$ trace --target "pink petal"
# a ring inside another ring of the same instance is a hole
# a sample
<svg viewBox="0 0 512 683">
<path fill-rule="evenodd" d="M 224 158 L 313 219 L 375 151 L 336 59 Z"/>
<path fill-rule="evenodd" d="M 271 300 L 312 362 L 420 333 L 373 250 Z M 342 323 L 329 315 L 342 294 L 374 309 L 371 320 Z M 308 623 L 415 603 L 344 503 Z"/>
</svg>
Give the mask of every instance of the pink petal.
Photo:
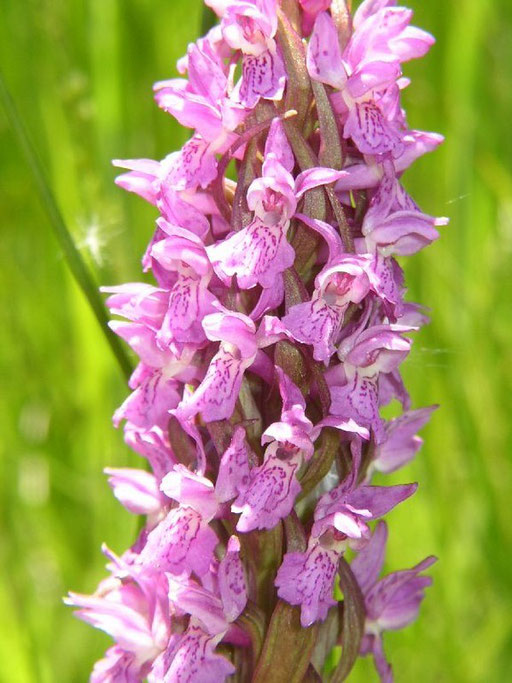
<svg viewBox="0 0 512 683">
<path fill-rule="evenodd" d="M 271 287 L 275 278 L 294 263 L 295 253 L 286 238 L 288 223 L 281 225 L 267 226 L 257 218 L 250 225 L 229 237 L 225 240 L 208 248 L 209 256 L 216 273 L 227 285 L 236 273 L 238 285 L 243 289 L 249 289 L 259 284 L 264 287 Z"/>
<path fill-rule="evenodd" d="M 296 477 L 298 466 L 294 461 L 282 460 L 271 454 L 262 465 L 251 470 L 248 486 L 238 497 L 231 507 L 232 511 L 242 513 L 236 527 L 238 531 L 246 532 L 256 529 L 271 529 L 283 518 L 290 513 L 296 498 L 301 489 Z"/>
<path fill-rule="evenodd" d="M 313 355 L 315 360 L 326 361 L 336 352 L 334 344 L 340 331 L 345 309 L 335 308 L 327 305 L 320 295 L 314 295 L 312 300 L 292 306 L 289 311 L 283 319 L 283 323 L 296 340 L 313 346 Z"/>
<path fill-rule="evenodd" d="M 287 138 L 285 130 L 280 118 L 276 117 L 273 121 L 269 129 L 267 138 L 265 144 L 265 157 L 272 154 L 287 171 L 291 173 L 295 165 L 295 159 Z"/>
<path fill-rule="evenodd" d="M 336 88 L 341 89 L 346 81 L 346 73 L 343 66 L 338 36 L 334 23 L 326 11 L 317 16 L 309 43 L 307 53 L 307 67 L 311 78 Z"/>
<path fill-rule="evenodd" d="M 226 618 L 231 622 L 235 621 L 245 608 L 247 601 L 247 583 L 243 565 L 240 556 L 240 542 L 236 536 L 231 536 L 228 542 L 226 553 L 219 565 L 218 574 L 219 588 L 224 608 Z"/>
<path fill-rule="evenodd" d="M 384 154 L 390 152 L 395 159 L 400 156 L 404 150 L 401 135 L 387 122 L 378 106 L 370 101 L 357 103 L 350 110 L 344 129 L 344 137 L 352 139 L 362 154 L 375 155 Z"/>
<path fill-rule="evenodd" d="M 370 588 L 376 581 L 383 566 L 388 533 L 387 526 L 384 521 L 380 521 L 376 526 L 371 538 L 367 545 L 359 552 L 351 564 L 351 568 L 364 595 Z"/>
<path fill-rule="evenodd" d="M 227 350 L 221 346 L 219 350 L 212 360 L 203 380 L 191 396 L 183 399 L 177 408 L 176 413 L 182 419 L 188 419 L 200 412 L 204 422 L 209 422 L 228 418 L 232 415 L 240 389 L 244 371 L 250 362 L 242 360 L 236 353 Z"/>
<path fill-rule="evenodd" d="M 214 653 L 214 648 L 218 639 L 207 635 L 199 627 L 190 625 L 171 652 L 169 657 L 170 661 L 169 665 L 161 679 L 163 683 L 171 683 L 179 681 L 194 683 L 223 683 L 229 675 L 235 672 L 235 667 L 224 657 Z"/>
<path fill-rule="evenodd" d="M 217 538 L 214 532 L 204 521 L 200 513 L 190 507 L 180 507 L 172 510 L 167 515 L 148 535 L 146 543 L 140 554 L 140 561 L 143 566 L 150 567 L 176 575 L 194 572 L 200 576 L 208 571 L 215 547 L 217 543 Z"/>
<path fill-rule="evenodd" d="M 204 188 L 208 187 L 215 178 L 217 174 L 217 162 L 214 154 L 210 148 L 210 143 L 201 138 L 199 135 L 194 135 L 183 147 L 181 151 L 176 155 L 175 161 L 170 170 L 166 176 L 165 181 L 177 191 L 189 189 L 195 189 L 199 186 Z"/>
<path fill-rule="evenodd" d="M 396 506 L 414 494 L 417 489 L 417 484 L 407 484 L 387 487 L 379 486 L 360 486 L 348 494 L 345 499 L 347 504 L 358 510 L 369 510 L 372 519 L 380 518 Z"/>
<path fill-rule="evenodd" d="M 129 511 L 135 514 L 148 515 L 157 513 L 163 506 L 165 499 L 161 493 L 155 476 L 146 471 L 128 468 L 105 468 L 104 471 L 109 477 L 109 484 L 112 488 L 115 496 Z"/>
<path fill-rule="evenodd" d="M 335 604 L 333 597 L 334 582 L 340 553 L 336 551 L 323 548 L 316 540 L 312 539 L 306 553 L 293 552 L 285 555 L 275 581 L 279 597 L 294 605 L 301 605 L 301 625 L 306 628 L 316 621 L 325 619 L 329 608 Z"/>
<path fill-rule="evenodd" d="M 169 410 L 177 406 L 180 399 L 177 382 L 173 379 L 165 379 L 162 373 L 158 371 L 145 378 L 142 382 L 115 412 L 113 418 L 114 425 L 118 426 L 121 420 L 125 419 L 138 427 L 150 429 L 156 426 L 166 430 L 169 417 Z"/>
<path fill-rule="evenodd" d="M 278 101 L 282 99 L 286 80 L 286 72 L 281 58 L 277 52 L 273 53 L 269 49 L 258 56 L 250 55 L 244 55 L 242 65 L 242 78 L 232 95 L 243 105 L 251 109 L 257 104 L 260 98 Z"/>
<path fill-rule="evenodd" d="M 249 482 L 249 455 L 250 451 L 245 439 L 245 431 L 243 427 L 237 427 L 234 431 L 232 440 L 228 448 L 222 456 L 216 483 L 215 490 L 217 497 L 220 502 L 225 502 L 234 498 L 242 491 L 245 490 Z"/>
<path fill-rule="evenodd" d="M 177 464 L 163 479 L 161 485 L 161 490 L 170 498 L 182 504 L 182 505 L 191 507 L 201 514 L 203 518 L 208 520 L 212 519 L 217 512 L 218 504 L 215 494 L 213 485 L 209 480 L 202 476 L 192 472 L 183 465 Z"/>
</svg>

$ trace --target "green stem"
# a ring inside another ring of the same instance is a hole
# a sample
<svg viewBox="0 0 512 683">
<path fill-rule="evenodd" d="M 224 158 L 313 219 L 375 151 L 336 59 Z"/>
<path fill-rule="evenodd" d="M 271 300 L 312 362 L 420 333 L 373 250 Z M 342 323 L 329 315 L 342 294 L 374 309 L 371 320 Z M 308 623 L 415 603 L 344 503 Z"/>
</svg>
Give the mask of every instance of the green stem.
<svg viewBox="0 0 512 683">
<path fill-rule="evenodd" d="M 290 21 L 280 8 L 278 11 L 278 18 L 279 24 L 277 36 L 282 52 L 287 74 L 287 83 L 284 106 L 285 110 L 293 109 L 297 111 L 296 124 L 300 131 L 303 128 L 313 96 L 310 80 L 306 65 L 306 57 L 304 45 L 300 36 L 294 29 Z"/>
<path fill-rule="evenodd" d="M 332 0 L 331 7 L 331 14 L 338 33 L 341 50 L 343 51 L 349 41 L 352 30 L 352 19 L 350 9 L 350 3 L 347 3 L 346 0 Z"/>
<path fill-rule="evenodd" d="M 319 161 L 322 166 L 333 168 L 337 170 L 341 170 L 343 166 L 343 159 L 341 143 L 336 117 L 332 108 L 327 91 L 324 85 L 317 81 L 312 81 L 313 92 L 314 92 L 322 142 L 319 155 Z"/>
<path fill-rule="evenodd" d="M 359 655 L 361 641 L 364 634 L 365 612 L 364 597 L 350 566 L 342 556 L 338 570 L 340 585 L 344 597 L 341 641 L 342 651 L 341 658 L 331 678 L 329 683 L 342 683 L 349 675 Z"/>
<path fill-rule="evenodd" d="M 14 102 L 5 83 L 3 76 L 0 71 L 0 97 L 9 123 L 16 137 L 31 170 L 38 193 L 56 237 L 63 252 L 69 267 L 75 279 L 85 296 L 125 377 L 129 377 L 132 371 L 132 365 L 120 341 L 108 327 L 108 316 L 98 290 L 88 269 L 80 254 L 66 225 L 47 180 L 40 160 L 29 138 Z"/>
<path fill-rule="evenodd" d="M 301 169 L 303 171 L 315 166 L 319 166 L 319 161 L 308 143 L 303 137 L 294 125 L 294 121 L 285 121 L 285 128 L 288 141 L 290 144 Z M 340 232 L 345 250 L 350 253 L 354 252 L 354 245 L 349 226 L 342 206 L 336 195 L 332 185 L 327 185 L 322 188 L 328 198 L 339 226 Z M 305 209 L 304 212 L 313 217 L 318 217 L 317 210 L 321 211 L 319 203 L 321 196 L 317 195 L 321 188 L 316 188 L 306 194 L 306 198 L 314 192 L 317 204 L 314 208 L 315 212 L 311 213 Z"/>
</svg>

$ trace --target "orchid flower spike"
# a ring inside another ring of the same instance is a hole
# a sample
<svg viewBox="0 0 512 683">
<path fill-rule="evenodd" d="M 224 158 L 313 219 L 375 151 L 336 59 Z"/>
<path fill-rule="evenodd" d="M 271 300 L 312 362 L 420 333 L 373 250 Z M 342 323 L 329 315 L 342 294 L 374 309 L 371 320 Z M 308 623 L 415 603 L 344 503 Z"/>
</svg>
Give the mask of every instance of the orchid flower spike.
<svg viewBox="0 0 512 683">
<path fill-rule="evenodd" d="M 130 394 L 114 414 L 114 425 L 123 425 L 125 442 L 147 462 L 148 468 L 107 468 L 108 481 L 121 505 L 144 520 L 137 539 L 120 557 L 106 549 L 109 575 L 91 595 L 69 594 L 78 617 L 104 631 L 115 641 L 91 673 L 93 682 L 220 683 L 230 677 L 264 683 L 275 670 L 280 680 L 324 680 L 324 656 L 343 638 L 339 680 L 346 677 L 357 655 L 372 654 L 382 682 L 393 679 L 383 648 L 383 632 L 404 627 L 416 618 L 430 578 L 423 573 L 435 558 L 380 578 L 388 531 L 382 518 L 397 505 L 410 506 L 418 484 L 374 485 L 371 477 L 398 470 L 417 454 L 423 441 L 416 433 L 427 423 L 435 407 L 413 408 L 400 372 L 418 329 L 428 321 L 420 305 L 406 300 L 404 274 L 397 258 L 412 255 L 437 240 L 448 219 L 427 216 L 401 186 L 401 174 L 416 158 L 438 147 L 442 136 L 410 129 L 400 99 L 408 60 L 424 56 L 435 39 L 411 24 L 412 12 L 390 0 L 364 0 L 353 14 L 344 0 L 205 0 L 220 21 L 179 60 L 176 74 L 154 85 L 156 104 L 192 133 L 183 147 L 160 160 L 116 160 L 123 171 L 116 184 L 152 204 L 157 215 L 141 267 L 154 278 L 153 284 L 132 282 L 105 288 L 113 331 L 127 342 L 140 360 L 129 382 Z M 402 414 L 387 421 L 381 409 L 396 398 Z M 343 592 L 344 609 L 336 591 L 337 581 Z M 348 550 L 358 553 L 349 565 Z"/>
</svg>

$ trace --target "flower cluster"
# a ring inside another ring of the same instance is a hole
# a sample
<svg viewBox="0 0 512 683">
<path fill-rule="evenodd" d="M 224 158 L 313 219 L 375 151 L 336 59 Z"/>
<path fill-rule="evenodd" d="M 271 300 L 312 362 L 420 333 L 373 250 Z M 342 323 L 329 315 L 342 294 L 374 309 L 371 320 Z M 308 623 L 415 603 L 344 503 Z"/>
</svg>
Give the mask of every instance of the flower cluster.
<svg viewBox="0 0 512 683">
<path fill-rule="evenodd" d="M 415 434 L 427 421 L 434 407 L 413 410 L 398 368 L 411 349 L 410 335 L 428 320 L 421 306 L 404 300 L 403 272 L 396 258 L 417 252 L 438 237 L 437 227 L 448 221 L 424 214 L 400 184 L 400 174 L 418 157 L 438 146 L 442 136 L 409 129 L 399 94 L 410 82 L 402 76 L 402 63 L 426 54 L 434 39 L 410 24 L 412 12 L 388 0 L 365 0 L 352 16 L 343 0 L 205 0 L 221 20 L 178 61 L 179 77 L 155 84 L 156 103 L 194 133 L 182 149 L 159 162 L 145 159 L 113 162 L 125 170 L 116 183 L 154 204 L 160 215 L 142 263 L 156 284 L 131 283 L 104 289 L 111 313 L 124 319 L 110 323 L 113 330 L 129 344 L 140 360 L 129 382 L 132 392 L 114 415 L 115 425 L 124 424 L 125 441 L 149 463 L 150 470 L 106 469 L 115 496 L 131 512 L 147 518 L 137 541 L 120 558 L 105 547 L 110 575 L 92 596 L 69 594 L 79 616 L 114 637 L 115 644 L 94 668 L 91 681 L 179 681 L 219 683 L 235 672 L 241 680 L 259 680 L 277 620 L 275 611 L 287 605 L 305 631 L 341 610 L 334 597 L 336 578 L 348 547 L 357 553 L 349 570 L 356 586 L 352 601 L 359 605 L 363 628 L 352 636 L 361 655 L 372 653 L 382 681 L 393 680 L 382 649 L 382 631 L 404 627 L 416 616 L 429 578 L 419 575 L 434 559 L 378 580 L 387 534 L 385 522 L 378 522 L 372 535 L 370 524 L 415 493 L 416 485 L 372 486 L 373 472 L 391 473 L 411 460 L 423 441 Z M 380 409 L 393 401 L 402 405 L 401 416 L 386 422 Z M 338 630 L 324 646 L 327 653 L 350 625 L 340 617 Z"/>
</svg>

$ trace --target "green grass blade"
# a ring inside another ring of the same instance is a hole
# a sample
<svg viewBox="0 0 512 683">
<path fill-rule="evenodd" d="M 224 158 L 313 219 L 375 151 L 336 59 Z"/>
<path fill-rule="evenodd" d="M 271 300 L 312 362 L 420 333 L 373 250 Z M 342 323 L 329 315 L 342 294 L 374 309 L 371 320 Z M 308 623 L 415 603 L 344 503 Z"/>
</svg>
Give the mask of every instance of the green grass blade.
<svg viewBox="0 0 512 683">
<path fill-rule="evenodd" d="M 75 244 L 72 236 L 66 225 L 45 175 L 43 168 L 35 149 L 32 144 L 0 71 L 0 97 L 9 123 L 19 143 L 31 171 L 42 203 L 46 211 L 49 220 L 70 269 L 88 302 L 124 375 L 128 378 L 132 371 L 132 364 L 121 343 L 108 326 L 108 318 L 106 310 L 93 279 Z"/>
</svg>

